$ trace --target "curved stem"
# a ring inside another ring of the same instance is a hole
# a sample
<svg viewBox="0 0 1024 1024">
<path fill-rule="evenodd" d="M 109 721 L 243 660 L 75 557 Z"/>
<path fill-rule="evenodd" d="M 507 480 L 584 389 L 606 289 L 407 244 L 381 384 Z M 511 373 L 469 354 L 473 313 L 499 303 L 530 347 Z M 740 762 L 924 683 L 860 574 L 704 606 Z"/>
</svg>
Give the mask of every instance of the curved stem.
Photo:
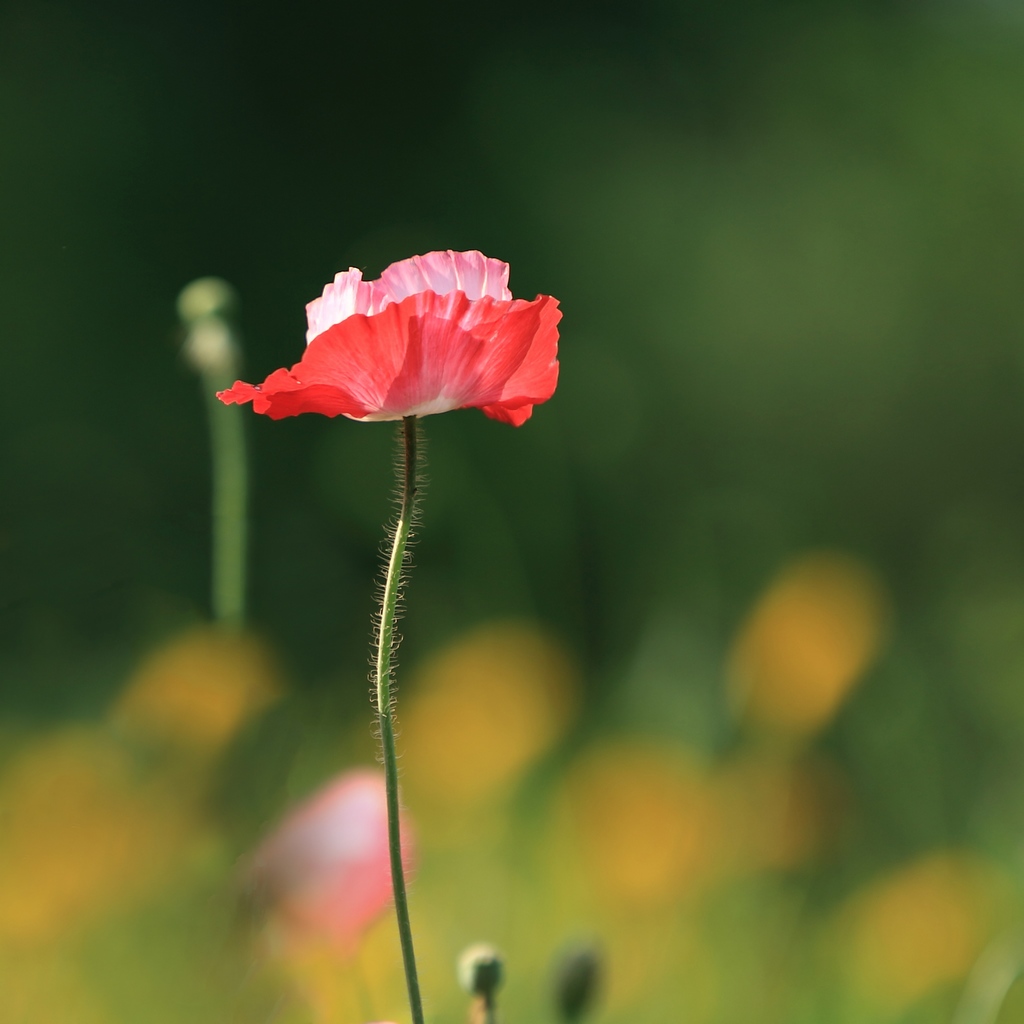
<svg viewBox="0 0 1024 1024">
<path fill-rule="evenodd" d="M 395 625 L 406 552 L 417 501 L 417 424 L 414 416 L 403 418 L 401 430 L 400 507 L 387 567 L 377 635 L 376 668 L 376 700 L 386 784 L 390 863 L 395 907 L 413 1024 L 423 1024 L 423 1014 L 416 967 L 401 851 L 397 760 L 395 747 L 392 684 L 392 655 L 397 643 Z"/>
</svg>

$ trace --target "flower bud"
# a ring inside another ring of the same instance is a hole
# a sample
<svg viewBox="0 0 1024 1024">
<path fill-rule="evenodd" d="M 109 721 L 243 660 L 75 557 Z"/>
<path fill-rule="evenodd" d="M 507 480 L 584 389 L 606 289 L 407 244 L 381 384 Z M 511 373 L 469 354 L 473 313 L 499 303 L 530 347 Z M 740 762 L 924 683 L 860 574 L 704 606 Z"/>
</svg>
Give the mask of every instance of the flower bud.
<svg viewBox="0 0 1024 1024">
<path fill-rule="evenodd" d="M 554 993 L 557 1012 L 561 1020 L 569 1024 L 580 1021 L 591 1007 L 599 989 L 603 972 L 602 957 L 597 946 L 591 943 L 585 943 L 568 948 L 562 955 L 557 965 L 554 980 Z"/>
<path fill-rule="evenodd" d="M 197 321 L 212 317 L 229 317 L 235 314 L 238 304 L 236 291 L 228 282 L 216 277 L 204 277 L 191 282 L 180 292 L 177 302 L 178 315 L 186 326 L 193 327 Z"/>
<path fill-rule="evenodd" d="M 179 295 L 177 305 L 179 317 L 188 331 L 183 350 L 186 361 L 198 373 L 225 380 L 237 373 L 238 353 L 230 322 L 237 311 L 237 296 L 230 284 L 218 278 L 208 277 L 196 280 L 185 287 Z"/>
<path fill-rule="evenodd" d="M 489 944 L 479 943 L 468 947 L 460 956 L 458 962 L 458 978 L 461 985 L 469 994 L 481 997 L 489 1002 L 493 1001 L 494 995 L 503 981 L 503 961 L 497 950 Z"/>
<path fill-rule="evenodd" d="M 236 347 L 230 330 L 224 321 L 214 316 L 196 323 L 189 332 L 183 348 L 183 354 L 190 367 L 202 374 L 231 374 L 235 371 L 236 357 Z"/>
</svg>

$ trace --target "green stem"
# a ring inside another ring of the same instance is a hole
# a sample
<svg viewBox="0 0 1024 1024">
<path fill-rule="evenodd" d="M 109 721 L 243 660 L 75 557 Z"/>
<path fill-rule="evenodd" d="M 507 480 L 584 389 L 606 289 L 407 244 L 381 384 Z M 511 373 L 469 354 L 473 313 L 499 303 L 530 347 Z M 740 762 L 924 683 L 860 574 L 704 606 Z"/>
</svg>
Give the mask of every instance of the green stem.
<svg viewBox="0 0 1024 1024">
<path fill-rule="evenodd" d="M 394 901 L 413 1024 L 423 1024 L 423 1013 L 416 967 L 401 851 L 397 758 L 395 747 L 392 684 L 392 653 L 397 644 L 395 625 L 406 552 L 417 501 L 417 424 L 414 416 L 403 418 L 401 430 L 400 507 L 387 568 L 377 636 L 376 669 L 376 702 L 386 783 L 389 849 Z"/>
<path fill-rule="evenodd" d="M 223 405 L 216 397 L 215 391 L 231 386 L 233 375 L 208 372 L 203 374 L 203 386 L 207 399 L 211 438 L 213 479 L 212 492 L 213 543 L 212 606 L 215 620 L 224 626 L 237 629 L 245 624 L 248 471 L 243 419 L 239 407 Z"/>
</svg>

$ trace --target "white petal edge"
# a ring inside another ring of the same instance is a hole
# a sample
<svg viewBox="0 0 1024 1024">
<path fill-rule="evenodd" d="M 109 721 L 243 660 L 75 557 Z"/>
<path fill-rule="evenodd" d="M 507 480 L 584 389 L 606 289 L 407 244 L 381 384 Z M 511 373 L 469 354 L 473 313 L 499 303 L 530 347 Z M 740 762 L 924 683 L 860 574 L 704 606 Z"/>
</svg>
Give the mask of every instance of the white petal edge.
<svg viewBox="0 0 1024 1024">
<path fill-rule="evenodd" d="M 471 301 L 487 296 L 499 300 L 511 300 L 512 295 L 508 288 L 509 266 L 502 261 L 486 257 L 479 251 L 456 252 L 448 250 L 429 253 L 393 263 L 382 273 L 380 283 L 385 286 L 393 301 L 400 301 L 409 295 L 424 291 L 432 291 L 441 295 L 457 291 L 463 291 Z"/>
<path fill-rule="evenodd" d="M 448 250 L 432 252 L 392 263 L 382 274 L 380 280 L 364 281 L 360 269 L 354 268 L 337 274 L 333 282 L 326 285 L 321 296 L 307 304 L 307 344 L 328 329 L 355 314 L 374 315 L 390 304 L 420 292 L 431 291 L 441 295 L 461 290 L 472 302 L 486 296 L 507 302 L 513 298 L 508 286 L 509 266 L 502 261 L 487 257 L 479 251 L 456 252 Z"/>
<path fill-rule="evenodd" d="M 327 329 L 357 313 L 372 315 L 379 312 L 393 301 L 378 281 L 362 281 L 362 272 L 356 268 L 351 268 L 347 271 L 338 273 L 333 282 L 325 286 L 321 297 L 307 304 L 306 309 L 308 326 L 307 343 Z"/>
</svg>

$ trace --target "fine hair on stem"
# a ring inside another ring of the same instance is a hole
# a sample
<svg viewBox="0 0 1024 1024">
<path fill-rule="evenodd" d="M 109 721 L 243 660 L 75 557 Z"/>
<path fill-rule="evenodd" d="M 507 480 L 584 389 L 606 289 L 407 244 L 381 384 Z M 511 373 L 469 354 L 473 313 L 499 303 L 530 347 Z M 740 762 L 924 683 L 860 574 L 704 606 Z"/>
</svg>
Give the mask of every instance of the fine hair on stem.
<svg viewBox="0 0 1024 1024">
<path fill-rule="evenodd" d="M 403 637 L 397 627 L 405 612 L 405 591 L 413 564 L 412 551 L 418 540 L 417 532 L 421 519 L 421 500 L 426 490 L 426 456 L 423 430 L 417 418 L 409 416 L 398 424 L 392 462 L 396 482 L 391 495 L 393 511 L 385 527 L 385 536 L 379 547 L 382 564 L 375 586 L 375 610 L 373 614 L 371 665 L 371 698 L 375 711 L 380 714 L 381 680 L 379 675 L 381 648 L 385 630 L 384 614 L 391 596 L 392 610 L 387 629 L 388 648 L 386 663 L 390 670 L 389 677 L 385 682 L 394 719 L 397 690 L 395 676 L 398 665 L 398 653 Z M 390 581 L 398 532 L 404 527 L 405 531 L 402 547 L 401 563 L 397 567 L 397 581 Z M 389 585 L 393 586 L 393 593 L 389 596 Z M 410 452 L 410 440 L 414 443 Z"/>
<path fill-rule="evenodd" d="M 413 1024 L 424 1024 L 402 861 L 397 759 L 395 740 L 395 699 L 392 685 L 395 657 L 399 640 L 395 627 L 398 616 L 402 587 L 406 581 L 407 553 L 413 525 L 417 515 L 421 452 L 419 430 L 416 418 L 409 415 L 401 421 L 399 436 L 399 453 L 396 466 L 398 483 L 398 511 L 390 532 L 390 542 L 385 553 L 386 565 L 375 632 L 374 700 L 386 786 L 389 858 L 395 909 Z"/>
</svg>

